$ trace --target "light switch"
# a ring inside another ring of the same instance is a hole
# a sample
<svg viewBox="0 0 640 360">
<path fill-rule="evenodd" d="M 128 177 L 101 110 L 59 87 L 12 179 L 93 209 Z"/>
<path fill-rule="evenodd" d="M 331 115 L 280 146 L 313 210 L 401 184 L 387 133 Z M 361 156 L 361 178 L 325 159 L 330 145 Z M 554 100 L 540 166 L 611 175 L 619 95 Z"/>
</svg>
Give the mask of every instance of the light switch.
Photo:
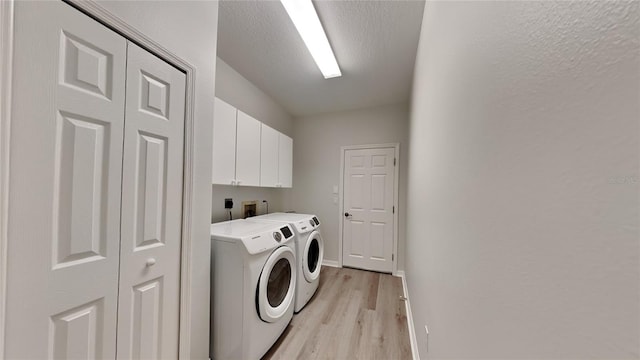
<svg viewBox="0 0 640 360">
<path fill-rule="evenodd" d="M 338 185 L 333 185 L 333 194 L 338 194 Z"/>
</svg>

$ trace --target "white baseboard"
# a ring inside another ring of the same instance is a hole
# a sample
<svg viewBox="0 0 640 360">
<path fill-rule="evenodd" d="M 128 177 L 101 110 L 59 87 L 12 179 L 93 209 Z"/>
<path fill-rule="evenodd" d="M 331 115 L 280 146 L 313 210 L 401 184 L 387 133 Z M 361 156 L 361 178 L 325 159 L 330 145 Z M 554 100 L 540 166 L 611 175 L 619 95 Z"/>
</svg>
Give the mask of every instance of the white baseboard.
<svg viewBox="0 0 640 360">
<path fill-rule="evenodd" d="M 339 262 L 331 260 L 323 259 L 322 261 L 322 265 L 331 267 L 335 267 L 337 268 L 342 267 L 337 263 Z"/>
<path fill-rule="evenodd" d="M 412 350 L 413 360 L 420 360 L 417 343 L 416 333 L 413 320 L 410 303 L 408 288 L 404 271 L 397 271 L 395 276 L 401 277 L 402 281 L 404 296 L 406 298 L 405 303 L 408 330 L 410 338 L 411 350 Z"/>
</svg>

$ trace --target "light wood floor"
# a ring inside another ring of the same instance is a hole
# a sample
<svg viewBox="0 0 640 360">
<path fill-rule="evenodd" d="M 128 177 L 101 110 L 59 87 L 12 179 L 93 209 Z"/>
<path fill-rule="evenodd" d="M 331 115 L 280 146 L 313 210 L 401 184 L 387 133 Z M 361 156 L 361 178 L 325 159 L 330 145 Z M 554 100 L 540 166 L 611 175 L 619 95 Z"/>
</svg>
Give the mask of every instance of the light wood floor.
<svg viewBox="0 0 640 360">
<path fill-rule="evenodd" d="M 265 355 L 263 359 L 391 359 L 412 359 L 401 278 L 379 273 L 343 268 L 323 267 L 321 271 L 320 284 L 316 294 L 301 312 L 295 316 L 279 340 Z"/>
</svg>

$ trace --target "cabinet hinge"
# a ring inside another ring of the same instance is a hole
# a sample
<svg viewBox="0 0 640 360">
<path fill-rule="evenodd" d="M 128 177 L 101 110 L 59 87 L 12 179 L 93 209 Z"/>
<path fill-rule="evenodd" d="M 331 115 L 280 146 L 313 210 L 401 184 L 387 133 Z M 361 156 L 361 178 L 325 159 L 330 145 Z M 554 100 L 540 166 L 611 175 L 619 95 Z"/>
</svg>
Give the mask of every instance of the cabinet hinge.
<svg viewBox="0 0 640 360">
<path fill-rule="evenodd" d="M 394 261 L 394 254 L 392 254 L 392 261 Z"/>
<path fill-rule="evenodd" d="M 395 157 L 393 162 L 394 166 L 396 166 L 396 159 Z"/>
</svg>

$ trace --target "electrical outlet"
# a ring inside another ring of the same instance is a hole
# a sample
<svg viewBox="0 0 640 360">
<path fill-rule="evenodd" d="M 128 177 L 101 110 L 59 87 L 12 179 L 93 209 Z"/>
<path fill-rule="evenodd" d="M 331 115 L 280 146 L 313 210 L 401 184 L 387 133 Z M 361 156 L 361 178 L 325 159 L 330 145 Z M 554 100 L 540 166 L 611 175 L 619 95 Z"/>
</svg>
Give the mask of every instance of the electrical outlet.
<svg viewBox="0 0 640 360">
<path fill-rule="evenodd" d="M 429 351 L 429 331 L 427 326 L 425 323 L 426 341 L 426 346 L 425 346 L 428 353 Z"/>
</svg>

